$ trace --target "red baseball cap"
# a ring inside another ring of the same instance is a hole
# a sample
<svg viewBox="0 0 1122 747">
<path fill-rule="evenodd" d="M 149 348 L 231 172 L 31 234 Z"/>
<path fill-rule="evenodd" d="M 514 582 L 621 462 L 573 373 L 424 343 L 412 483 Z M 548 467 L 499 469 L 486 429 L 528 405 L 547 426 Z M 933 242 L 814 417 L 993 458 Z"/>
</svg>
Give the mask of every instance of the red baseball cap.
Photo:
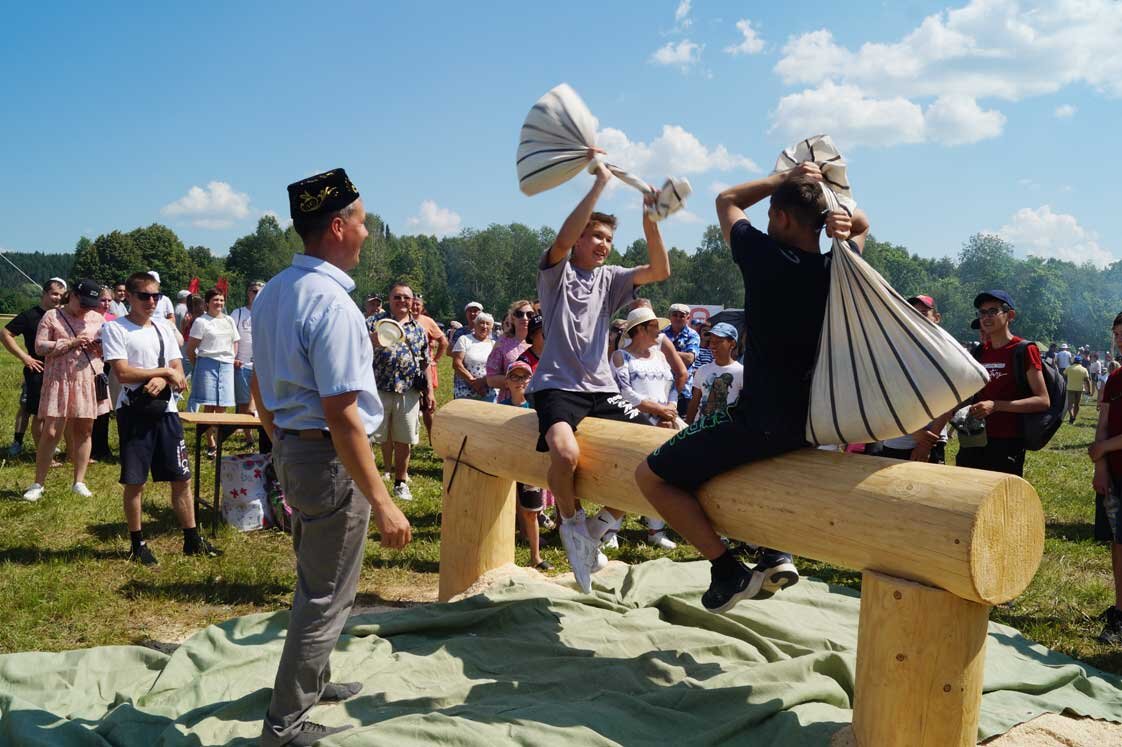
<svg viewBox="0 0 1122 747">
<path fill-rule="evenodd" d="M 934 299 L 928 295 L 916 295 L 907 299 L 909 303 L 919 302 L 926 306 L 928 309 L 935 310 L 936 306 Z"/>
</svg>

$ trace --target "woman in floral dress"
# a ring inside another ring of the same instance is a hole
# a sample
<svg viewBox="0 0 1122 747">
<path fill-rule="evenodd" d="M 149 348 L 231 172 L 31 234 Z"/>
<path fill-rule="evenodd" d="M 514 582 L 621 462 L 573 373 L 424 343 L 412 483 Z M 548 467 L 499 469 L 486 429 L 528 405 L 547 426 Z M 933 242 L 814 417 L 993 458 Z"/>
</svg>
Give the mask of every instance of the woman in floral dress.
<svg viewBox="0 0 1122 747">
<path fill-rule="evenodd" d="M 47 312 L 40 323 L 36 336 L 36 352 L 45 358 L 44 378 L 39 411 L 44 423 L 43 432 L 38 445 L 35 482 L 23 495 L 24 500 L 35 501 L 42 497 L 46 478 L 56 447 L 65 431 L 69 457 L 73 464 L 74 478 L 71 491 L 86 498 L 93 496 L 84 481 L 90 458 L 93 426 L 96 418 L 110 410 L 108 395 L 102 402 L 97 399 L 96 377 L 103 371 L 99 333 L 105 319 L 99 310 L 100 284 L 83 278 L 75 286 L 62 306 Z"/>
</svg>

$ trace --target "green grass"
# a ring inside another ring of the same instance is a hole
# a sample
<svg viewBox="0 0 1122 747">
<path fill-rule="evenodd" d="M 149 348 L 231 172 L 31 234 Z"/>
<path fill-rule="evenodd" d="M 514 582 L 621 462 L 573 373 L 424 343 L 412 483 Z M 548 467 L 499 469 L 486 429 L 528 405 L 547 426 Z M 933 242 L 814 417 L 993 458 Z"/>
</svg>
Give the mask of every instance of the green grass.
<svg viewBox="0 0 1122 747">
<path fill-rule="evenodd" d="M 126 562 L 128 540 L 123 521 L 117 464 L 93 464 L 87 480 L 96 497 L 85 500 L 68 492 L 71 478 L 68 466 L 51 470 L 44 499 L 33 505 L 18 500 L 21 492 L 33 479 L 32 456 L 0 461 L 0 599 L 5 600 L 5 625 L 0 626 L 0 652 L 67 649 L 98 645 L 180 640 L 198 628 L 233 616 L 285 608 L 289 603 L 296 574 L 288 536 L 271 530 L 243 534 L 222 526 L 217 540 L 225 555 L 211 560 L 184 557 L 166 486 L 149 486 L 145 500 L 145 531 L 161 565 L 148 569 Z M 1091 540 L 1094 507 L 1090 463 L 1084 452 L 1093 435 L 1095 410 L 1086 406 L 1075 426 L 1064 425 L 1047 450 L 1028 454 L 1026 475 L 1041 495 L 1048 523 L 1045 555 L 1038 575 L 1023 596 L 993 611 L 992 619 L 1015 626 L 1031 638 L 1111 672 L 1122 674 L 1122 653 L 1094 642 L 1101 624 L 1094 618 L 1114 600 L 1108 547 Z M 425 444 L 416 450 L 411 469 L 414 501 L 403 506 L 414 527 L 414 542 L 403 552 L 388 552 L 369 541 L 357 604 L 413 604 L 435 600 L 438 573 L 441 464 Z M 9 356 L 2 356 L 0 368 L 0 443 L 8 442 L 20 380 L 20 366 Z M 635 563 L 667 555 L 642 543 L 643 530 L 634 517 L 627 518 L 616 558 Z M 859 589 L 859 573 L 804 559 L 799 563 L 803 574 Z M 543 535 L 543 555 L 560 571 L 568 569 L 555 532 Z M 446 361 L 441 372 L 441 403 L 450 395 L 451 370 Z M 203 498 L 209 498 L 214 465 L 203 460 Z M 691 547 L 682 546 L 668 555 L 682 561 L 699 558 Z M 518 546 L 517 562 L 528 564 L 528 549 Z M 199 525 L 209 527 L 210 513 L 204 508 Z M 239 439 L 227 443 L 240 448 Z"/>
</svg>

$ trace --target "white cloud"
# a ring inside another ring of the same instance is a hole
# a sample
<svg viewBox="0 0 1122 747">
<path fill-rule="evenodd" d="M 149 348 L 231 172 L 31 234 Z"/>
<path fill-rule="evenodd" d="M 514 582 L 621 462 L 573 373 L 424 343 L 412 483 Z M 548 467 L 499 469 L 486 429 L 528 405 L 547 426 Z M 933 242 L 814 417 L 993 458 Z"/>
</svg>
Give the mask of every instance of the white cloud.
<svg viewBox="0 0 1122 747">
<path fill-rule="evenodd" d="M 998 111 L 981 107 L 978 101 L 989 99 L 1012 101 L 1053 93 L 1072 85 L 1087 85 L 1109 96 L 1122 96 L 1122 56 L 1116 52 L 1117 39 L 1122 33 L 1122 3 L 1111 0 L 971 0 L 967 5 L 928 16 L 920 25 L 894 43 L 868 42 L 853 50 L 838 44 L 829 30 L 812 31 L 789 39 L 774 70 L 789 85 L 811 86 L 810 91 L 821 90 L 828 84 L 860 90 L 865 102 L 907 102 L 928 107 L 925 138 L 951 145 L 974 142 L 1000 133 L 1005 117 Z M 914 122 L 909 119 L 894 141 L 911 142 L 914 137 Z"/>
<path fill-rule="evenodd" d="M 683 28 L 687 28 L 692 22 L 689 17 L 692 4 L 691 0 L 680 0 L 675 12 L 675 23 Z"/>
<path fill-rule="evenodd" d="M 1054 111 L 1055 118 L 1068 119 L 1073 117 L 1077 111 L 1077 107 L 1069 104 L 1065 104 L 1057 107 Z"/>
<path fill-rule="evenodd" d="M 664 125 L 658 137 L 648 143 L 631 141 L 623 131 L 606 127 L 597 134 L 597 144 L 607 152 L 607 160 L 655 184 L 660 184 L 667 176 L 682 176 L 712 171 L 744 170 L 754 172 L 761 170 L 750 158 L 730 152 L 724 145 L 708 147 L 701 143 L 697 137 L 679 125 Z"/>
<path fill-rule="evenodd" d="M 830 134 L 840 147 L 861 145 L 884 146 L 929 142 L 953 145 L 972 143 L 999 135 L 1006 120 L 1005 115 L 993 110 L 983 110 L 974 99 L 951 95 L 940 97 L 925 108 L 905 97 L 877 98 L 869 95 L 858 86 L 827 81 L 818 87 L 782 97 L 772 115 L 772 131 L 778 131 L 793 139 L 820 133 Z"/>
<path fill-rule="evenodd" d="M 829 133 L 841 148 L 850 145 L 880 145 L 885 146 L 921 142 L 925 135 L 924 115 L 920 106 L 901 97 L 886 100 L 869 98 L 855 85 L 839 85 L 828 80 L 818 88 L 784 96 L 773 113 L 771 131 L 779 130 L 793 140 L 821 133 Z"/>
<path fill-rule="evenodd" d="M 407 219 L 407 225 L 419 233 L 427 235 L 434 235 L 440 238 L 458 232 L 461 226 L 462 220 L 460 215 L 447 208 L 440 207 L 434 200 L 424 200 L 420 206 L 418 215 Z"/>
<path fill-rule="evenodd" d="M 1017 211 L 1006 225 L 995 232 L 1028 254 L 1044 258 L 1056 258 L 1081 264 L 1089 261 L 1100 268 L 1117 261 L 1113 253 L 1101 245 L 1097 233 L 1081 226 L 1075 217 L 1069 214 L 1057 213 L 1047 204 L 1036 209 L 1024 208 Z"/>
<path fill-rule="evenodd" d="M 983 110 L 972 97 L 950 94 L 939 98 L 925 110 L 926 139 L 949 145 L 969 144 L 1000 135 L 1006 120 L 1003 114 L 994 110 Z"/>
<path fill-rule="evenodd" d="M 683 208 L 669 217 L 670 220 L 675 220 L 679 222 L 692 225 L 705 223 L 705 220 L 700 216 L 685 208 Z"/>
<path fill-rule="evenodd" d="M 231 227 L 236 221 L 250 217 L 250 199 L 247 194 L 235 191 L 228 182 L 212 181 L 204 189 L 193 185 L 184 196 L 162 208 L 161 213 L 166 216 L 187 218 L 192 226 L 208 229 L 223 229 Z"/>
<path fill-rule="evenodd" d="M 732 186 L 731 184 L 719 180 L 715 180 L 710 183 L 709 188 L 710 192 L 715 195 L 720 193 Z"/>
<path fill-rule="evenodd" d="M 651 55 L 650 62 L 657 64 L 671 66 L 679 66 L 684 70 L 700 61 L 702 46 L 689 40 L 683 40 L 676 43 L 668 42 Z"/>
<path fill-rule="evenodd" d="M 764 48 L 764 42 L 758 35 L 756 30 L 752 28 L 752 22 L 747 19 L 742 19 L 736 22 L 736 28 L 741 32 L 742 38 L 739 44 L 727 46 L 724 51 L 732 55 L 747 55 L 756 54 L 762 52 Z"/>
</svg>

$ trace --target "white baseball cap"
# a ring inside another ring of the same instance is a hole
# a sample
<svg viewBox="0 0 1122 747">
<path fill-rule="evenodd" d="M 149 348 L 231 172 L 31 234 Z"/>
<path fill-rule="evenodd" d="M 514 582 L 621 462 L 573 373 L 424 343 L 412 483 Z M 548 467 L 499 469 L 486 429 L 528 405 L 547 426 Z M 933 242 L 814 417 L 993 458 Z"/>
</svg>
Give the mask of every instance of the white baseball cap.
<svg viewBox="0 0 1122 747">
<path fill-rule="evenodd" d="M 153 278 L 157 283 L 161 283 L 160 277 L 157 271 L 153 270 L 148 270 L 146 274 Z"/>
<path fill-rule="evenodd" d="M 670 313 L 672 314 L 675 312 L 680 312 L 688 316 L 691 312 L 691 308 L 687 305 L 682 303 L 673 303 L 669 308 Z"/>
<path fill-rule="evenodd" d="M 481 310 L 484 308 L 482 304 L 476 301 L 471 301 L 465 305 L 464 310 L 465 312 L 470 309 L 475 308 Z"/>
</svg>

